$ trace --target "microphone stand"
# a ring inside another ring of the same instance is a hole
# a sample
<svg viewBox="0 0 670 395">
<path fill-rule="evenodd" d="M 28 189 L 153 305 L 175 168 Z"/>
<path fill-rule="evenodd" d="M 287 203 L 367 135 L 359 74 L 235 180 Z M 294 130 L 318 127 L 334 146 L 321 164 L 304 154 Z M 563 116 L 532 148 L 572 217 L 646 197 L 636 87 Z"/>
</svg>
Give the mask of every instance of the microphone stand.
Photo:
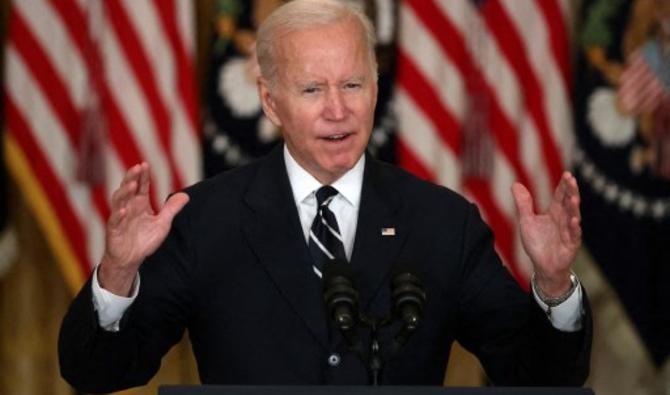
<svg viewBox="0 0 670 395">
<path fill-rule="evenodd" d="M 378 330 L 380 322 L 376 318 L 372 318 L 362 315 L 361 322 L 370 328 L 370 344 L 367 356 L 362 360 L 366 365 L 368 372 L 370 386 L 379 386 L 379 379 L 383 366 L 383 362 L 380 353 L 381 348 L 378 336 Z"/>
<path fill-rule="evenodd" d="M 330 316 L 342 334 L 350 349 L 366 366 L 369 374 L 369 381 L 372 386 L 379 386 L 381 374 L 383 370 L 384 363 L 397 353 L 414 331 L 419 323 L 422 307 L 425 300 L 425 292 L 422 290 L 420 280 L 410 272 L 401 272 L 394 276 L 392 287 L 393 302 L 394 310 L 383 318 L 369 317 L 358 310 L 358 293 L 355 289 L 351 280 L 350 267 L 344 262 L 332 261 L 324 267 L 324 278 L 326 285 L 324 292 L 324 297 Z M 390 353 L 383 359 L 379 335 L 379 329 L 388 326 L 396 319 L 400 319 L 402 325 L 399 331 L 392 340 Z M 362 342 L 356 335 L 356 328 L 359 323 L 370 328 L 370 344 L 367 355 Z"/>
<path fill-rule="evenodd" d="M 362 362 L 366 365 L 368 372 L 370 385 L 379 387 L 381 374 L 382 373 L 385 361 L 381 352 L 381 345 L 378 334 L 380 329 L 387 326 L 392 323 L 391 317 L 387 316 L 381 319 L 366 316 L 361 313 L 360 322 L 370 328 L 370 344 L 367 356 L 361 353 L 357 353 Z"/>
<path fill-rule="evenodd" d="M 391 349 L 384 359 L 382 355 L 381 343 L 379 337 L 379 330 L 393 323 L 397 317 L 392 313 L 381 318 L 369 317 L 362 313 L 359 313 L 357 323 L 370 329 L 370 344 L 366 354 L 365 349 L 360 339 L 355 336 L 355 326 L 347 329 L 340 327 L 339 328 L 350 349 L 366 367 L 368 371 L 369 384 L 372 386 L 379 386 L 381 376 L 385 363 L 397 353 L 402 347 L 416 328 L 416 325 L 410 325 L 401 318 L 400 320 L 403 324 L 398 332 L 393 338 L 390 345 Z"/>
<path fill-rule="evenodd" d="M 370 381 L 373 386 L 379 386 L 379 379 L 383 365 L 383 362 L 380 355 L 380 346 L 377 331 L 377 324 L 374 319 L 371 326 L 370 360 L 369 363 Z"/>
</svg>

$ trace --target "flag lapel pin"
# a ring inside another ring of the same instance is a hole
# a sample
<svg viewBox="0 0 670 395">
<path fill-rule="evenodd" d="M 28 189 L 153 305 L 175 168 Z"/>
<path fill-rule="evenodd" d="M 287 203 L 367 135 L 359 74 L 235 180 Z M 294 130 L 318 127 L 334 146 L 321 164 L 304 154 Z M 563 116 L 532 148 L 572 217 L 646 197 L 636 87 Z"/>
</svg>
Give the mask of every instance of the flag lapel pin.
<svg viewBox="0 0 670 395">
<path fill-rule="evenodd" d="M 385 227 L 381 228 L 381 235 L 384 236 L 395 236 L 396 234 L 396 229 L 393 227 Z"/>
</svg>

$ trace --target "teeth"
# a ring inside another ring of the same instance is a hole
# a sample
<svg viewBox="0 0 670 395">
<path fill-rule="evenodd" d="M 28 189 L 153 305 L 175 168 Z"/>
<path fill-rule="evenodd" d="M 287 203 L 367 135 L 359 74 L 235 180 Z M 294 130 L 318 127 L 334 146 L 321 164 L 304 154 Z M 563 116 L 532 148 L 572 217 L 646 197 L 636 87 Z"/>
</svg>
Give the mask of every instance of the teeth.
<svg viewBox="0 0 670 395">
<path fill-rule="evenodd" d="M 331 140 L 338 140 L 343 138 L 347 135 L 343 134 L 339 134 L 341 135 L 337 135 L 329 136 L 328 139 Z"/>
</svg>

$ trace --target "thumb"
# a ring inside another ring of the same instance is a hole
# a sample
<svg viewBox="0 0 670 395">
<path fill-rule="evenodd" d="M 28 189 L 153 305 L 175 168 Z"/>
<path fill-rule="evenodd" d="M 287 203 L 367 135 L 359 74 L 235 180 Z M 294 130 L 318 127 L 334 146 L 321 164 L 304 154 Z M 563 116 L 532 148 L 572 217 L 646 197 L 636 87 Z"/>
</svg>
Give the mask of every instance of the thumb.
<svg viewBox="0 0 670 395">
<path fill-rule="evenodd" d="M 158 215 L 161 221 L 167 223 L 167 224 L 171 223 L 173 219 L 176 215 L 189 201 L 189 197 L 186 193 L 182 192 L 178 192 L 169 197 L 161 209 Z"/>
<path fill-rule="evenodd" d="M 517 212 L 519 218 L 527 217 L 534 214 L 533 200 L 531 195 L 527 188 L 520 183 L 516 182 L 512 186 L 512 194 L 514 199 Z"/>
</svg>

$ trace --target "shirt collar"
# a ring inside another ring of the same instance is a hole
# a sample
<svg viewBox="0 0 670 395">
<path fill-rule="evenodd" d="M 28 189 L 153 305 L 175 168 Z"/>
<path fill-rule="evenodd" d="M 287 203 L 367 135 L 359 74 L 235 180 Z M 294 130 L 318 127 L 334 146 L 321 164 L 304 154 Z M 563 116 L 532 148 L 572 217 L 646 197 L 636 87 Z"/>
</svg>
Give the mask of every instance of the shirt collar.
<svg viewBox="0 0 670 395">
<path fill-rule="evenodd" d="M 285 144 L 284 146 L 284 155 L 286 168 L 294 198 L 297 203 L 301 203 L 319 188 L 324 185 L 298 164 L 289 151 Z M 365 155 L 361 155 L 361 157 L 354 166 L 331 185 L 354 207 L 358 207 L 360 202 L 365 160 Z"/>
</svg>

